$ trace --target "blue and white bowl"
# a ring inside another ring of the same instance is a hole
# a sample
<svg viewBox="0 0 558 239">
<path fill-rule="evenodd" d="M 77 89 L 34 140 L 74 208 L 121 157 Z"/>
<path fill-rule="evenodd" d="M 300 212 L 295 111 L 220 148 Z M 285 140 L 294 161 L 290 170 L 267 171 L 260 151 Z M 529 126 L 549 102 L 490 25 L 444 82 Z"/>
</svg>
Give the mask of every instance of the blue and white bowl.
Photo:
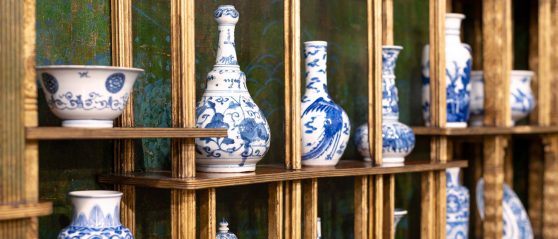
<svg viewBox="0 0 558 239">
<path fill-rule="evenodd" d="M 513 124 L 529 115 L 533 110 L 536 104 L 536 101 L 530 85 L 534 74 L 532 71 L 516 70 L 512 70 L 510 76 L 510 96 L 511 118 Z M 471 74 L 471 84 L 472 88 L 471 95 L 471 104 L 470 108 L 471 112 L 471 126 L 483 126 L 484 104 L 484 86 L 483 71 L 473 71 Z"/>
<path fill-rule="evenodd" d="M 102 128 L 109 128 L 113 127 L 113 120 L 120 116 L 125 108 L 131 91 L 138 75 L 144 71 L 142 69 L 125 67 L 72 65 L 53 65 L 51 66 L 40 66 L 36 68 L 40 83 L 45 95 L 46 101 L 51 111 L 58 117 L 63 120 L 62 126 L 67 127 Z"/>
</svg>

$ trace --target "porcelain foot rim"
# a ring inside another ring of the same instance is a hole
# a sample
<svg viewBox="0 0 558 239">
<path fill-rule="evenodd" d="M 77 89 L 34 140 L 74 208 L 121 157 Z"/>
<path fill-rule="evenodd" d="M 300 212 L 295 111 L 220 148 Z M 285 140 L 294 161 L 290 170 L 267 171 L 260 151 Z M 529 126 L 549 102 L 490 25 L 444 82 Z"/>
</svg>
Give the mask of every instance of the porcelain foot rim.
<svg viewBox="0 0 558 239">
<path fill-rule="evenodd" d="M 62 121 L 62 127 L 86 128 L 113 128 L 113 121 L 111 120 L 66 120 Z"/>
</svg>

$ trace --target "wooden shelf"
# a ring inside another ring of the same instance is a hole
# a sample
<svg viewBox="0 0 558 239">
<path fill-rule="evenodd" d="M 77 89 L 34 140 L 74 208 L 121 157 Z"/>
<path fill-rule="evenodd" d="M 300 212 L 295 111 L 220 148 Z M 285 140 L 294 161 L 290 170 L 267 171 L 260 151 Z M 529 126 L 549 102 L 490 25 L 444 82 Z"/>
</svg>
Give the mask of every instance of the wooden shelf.
<svg viewBox="0 0 558 239">
<path fill-rule="evenodd" d="M 48 215 L 52 213 L 52 202 L 40 202 L 38 203 L 16 204 L 10 204 L 0 205 L 0 220 L 9 220 L 34 217 Z"/>
<path fill-rule="evenodd" d="M 518 126 L 514 127 L 480 127 L 458 128 L 445 128 L 423 127 L 412 127 L 413 130 L 416 135 L 431 136 L 473 136 L 496 135 L 518 135 L 541 134 L 549 134 L 558 133 L 558 126 Z"/>
<path fill-rule="evenodd" d="M 282 181 L 298 180 L 314 178 L 340 177 L 369 175 L 390 174 L 420 172 L 438 170 L 455 167 L 467 167 L 467 161 L 462 160 L 443 163 L 419 162 L 410 162 L 400 166 L 371 166 L 370 162 L 351 160 L 341 160 L 339 164 L 335 167 L 306 167 L 300 170 L 291 170 L 285 169 L 283 165 L 266 165 L 258 166 L 255 172 L 249 173 L 204 173 L 198 172 L 195 178 L 182 179 L 170 178 L 170 171 L 148 172 L 136 172 L 128 174 L 117 174 L 103 175 L 99 177 L 99 183 L 132 185 L 136 186 L 145 187 L 173 189 L 186 189 L 190 190 L 241 185 L 264 183 Z"/>
<path fill-rule="evenodd" d="M 80 139 L 129 139 L 152 138 L 186 138 L 209 137 L 223 137 L 227 136 L 227 129 L 213 129 L 191 128 L 105 128 L 99 129 L 79 128 L 57 127 L 31 127 L 25 129 L 26 139 L 37 140 L 57 140 Z"/>
</svg>

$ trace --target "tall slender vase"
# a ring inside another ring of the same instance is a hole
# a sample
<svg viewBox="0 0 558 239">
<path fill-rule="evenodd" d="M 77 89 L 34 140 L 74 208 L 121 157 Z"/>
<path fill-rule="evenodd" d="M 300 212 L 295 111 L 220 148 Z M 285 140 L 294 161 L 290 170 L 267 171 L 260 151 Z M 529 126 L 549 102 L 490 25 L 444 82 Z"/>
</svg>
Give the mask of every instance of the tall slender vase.
<svg viewBox="0 0 558 239">
<path fill-rule="evenodd" d="M 468 238 L 469 213 L 470 198 L 468 189 L 459 184 L 459 178 L 460 168 L 450 168 L 446 170 L 446 238 Z"/>
<path fill-rule="evenodd" d="M 448 13 L 446 16 L 445 40 L 446 44 L 445 52 L 446 60 L 446 97 L 447 119 L 446 127 L 460 128 L 467 127 L 467 121 L 469 117 L 469 111 L 470 91 L 471 87 L 469 83 L 470 79 L 470 74 L 472 63 L 472 59 L 470 51 L 466 45 L 461 43 L 460 32 L 461 21 L 466 17 L 462 14 Z M 422 96 L 423 114 L 425 122 L 429 125 L 430 119 L 430 72 L 429 45 L 426 45 L 423 52 L 422 69 L 422 83 L 423 81 Z"/>
<path fill-rule="evenodd" d="M 73 215 L 71 224 L 59 233 L 58 239 L 88 239 L 92 238 L 99 239 L 134 239 L 129 229 L 123 226 L 120 221 L 120 203 L 122 192 L 114 191 L 92 190 L 90 191 L 74 191 L 69 193 L 73 207 Z"/>
<path fill-rule="evenodd" d="M 403 48 L 399 46 L 383 46 L 382 51 L 382 131 L 383 149 L 382 154 L 384 163 L 389 164 L 399 164 L 404 162 L 404 158 L 412 151 L 415 145 L 415 135 L 411 128 L 406 125 L 399 122 L 398 94 L 395 82 L 395 70 L 397 58 L 400 52 Z M 366 123 L 357 129 L 355 139 L 359 151 L 366 161 L 371 161 L 369 152 L 368 133 L 368 127 Z"/>
<path fill-rule="evenodd" d="M 257 162 L 261 160 L 270 147 L 270 129 L 265 117 L 251 97 L 246 86 L 246 77 L 239 67 L 235 50 L 234 35 L 235 25 L 239 19 L 239 12 L 231 5 L 221 5 L 214 13 L 215 19 L 219 25 L 219 42 L 216 61 L 212 71 L 208 73 L 205 91 L 196 109 L 196 127 L 203 128 L 223 128 L 228 129 L 228 137 L 220 138 L 196 138 L 196 167 L 198 171 L 213 172 L 241 172 L 254 171 Z"/>
<path fill-rule="evenodd" d="M 334 103 L 327 91 L 327 42 L 323 41 L 310 41 L 304 43 L 305 47 L 304 53 L 306 69 L 306 88 L 305 93 L 302 99 L 302 116 L 301 120 L 302 128 L 302 164 L 306 166 L 332 166 L 337 164 L 347 145 L 350 135 L 350 124 L 348 116 L 341 107 Z"/>
</svg>

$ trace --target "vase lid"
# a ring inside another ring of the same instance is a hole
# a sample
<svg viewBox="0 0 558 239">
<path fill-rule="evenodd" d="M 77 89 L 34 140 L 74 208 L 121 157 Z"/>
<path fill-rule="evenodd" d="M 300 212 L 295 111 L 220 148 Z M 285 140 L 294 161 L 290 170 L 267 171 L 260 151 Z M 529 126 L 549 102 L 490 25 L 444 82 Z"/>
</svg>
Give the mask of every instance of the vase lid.
<svg viewBox="0 0 558 239">
<path fill-rule="evenodd" d="M 219 224 L 219 231 L 216 236 L 216 239 L 237 239 L 237 238 L 234 234 L 229 232 L 228 222 L 223 218 L 223 219 Z"/>
</svg>

